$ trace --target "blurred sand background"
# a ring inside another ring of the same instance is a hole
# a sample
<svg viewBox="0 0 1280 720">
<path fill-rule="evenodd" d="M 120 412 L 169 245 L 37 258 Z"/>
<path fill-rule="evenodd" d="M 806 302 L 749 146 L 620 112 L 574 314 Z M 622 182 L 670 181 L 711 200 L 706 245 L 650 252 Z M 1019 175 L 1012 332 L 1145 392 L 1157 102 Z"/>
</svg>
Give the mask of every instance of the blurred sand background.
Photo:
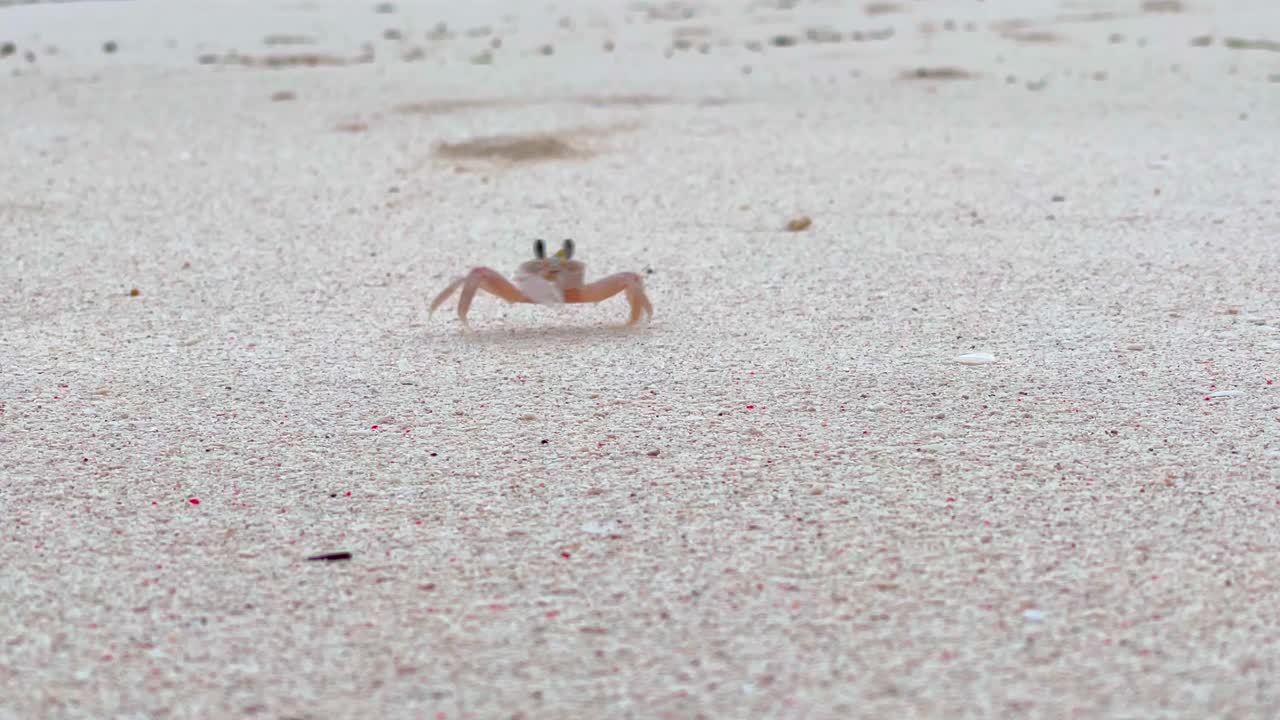
<svg viewBox="0 0 1280 720">
<path fill-rule="evenodd" d="M 0 21 L 0 718 L 1275 718 L 1280 709 L 1280 7 L 1270 0 L 775 2 L 137 2 L 1 3 Z M 625 301 L 554 310 L 477 299 L 466 335 L 449 306 L 428 322 L 424 303 L 455 276 L 480 263 L 510 273 L 538 238 L 574 238 L 592 276 L 641 271 L 658 313 L 650 326 L 624 331 Z M 308 556 L 341 550 L 351 561 L 307 562 Z"/>
</svg>

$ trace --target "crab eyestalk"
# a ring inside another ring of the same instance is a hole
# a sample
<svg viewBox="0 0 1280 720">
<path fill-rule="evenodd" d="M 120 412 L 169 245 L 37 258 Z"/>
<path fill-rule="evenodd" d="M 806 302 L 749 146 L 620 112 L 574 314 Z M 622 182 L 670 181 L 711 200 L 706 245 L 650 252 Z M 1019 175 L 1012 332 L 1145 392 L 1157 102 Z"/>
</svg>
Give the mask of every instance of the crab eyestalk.
<svg viewBox="0 0 1280 720">
<path fill-rule="evenodd" d="M 536 239 L 534 245 L 535 258 L 540 259 L 546 259 L 546 250 L 544 241 L 541 239 Z"/>
<path fill-rule="evenodd" d="M 565 239 L 562 248 L 556 253 L 555 257 L 565 260 L 568 260 L 572 258 L 574 251 L 574 242 L 570 239 Z"/>
</svg>

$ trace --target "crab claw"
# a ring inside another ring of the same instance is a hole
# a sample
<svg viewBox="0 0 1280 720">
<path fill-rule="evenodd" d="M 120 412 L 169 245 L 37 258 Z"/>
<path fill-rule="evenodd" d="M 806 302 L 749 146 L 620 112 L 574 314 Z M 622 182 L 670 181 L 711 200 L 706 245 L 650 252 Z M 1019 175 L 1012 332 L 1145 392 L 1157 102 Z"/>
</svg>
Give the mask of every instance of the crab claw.
<svg viewBox="0 0 1280 720">
<path fill-rule="evenodd" d="M 560 288 L 548 279 L 536 274 L 529 273 L 517 275 L 514 285 L 524 296 L 534 303 L 544 305 L 555 305 L 563 303 L 564 295 Z"/>
</svg>

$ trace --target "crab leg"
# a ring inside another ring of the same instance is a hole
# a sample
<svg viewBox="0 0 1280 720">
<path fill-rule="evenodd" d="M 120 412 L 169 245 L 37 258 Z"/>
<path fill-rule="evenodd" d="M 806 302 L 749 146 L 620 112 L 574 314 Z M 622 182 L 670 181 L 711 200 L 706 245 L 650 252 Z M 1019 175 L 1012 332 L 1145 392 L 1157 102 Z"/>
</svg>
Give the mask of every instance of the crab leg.
<svg viewBox="0 0 1280 720">
<path fill-rule="evenodd" d="M 460 285 L 462 289 L 458 305 L 458 317 L 467 325 L 467 315 L 476 292 L 482 289 L 511 303 L 532 302 L 529 298 L 525 297 L 516 287 L 494 270 L 484 267 L 473 268 L 467 275 L 455 280 L 438 295 L 431 303 L 429 313 L 433 313 Z"/>
<path fill-rule="evenodd" d="M 463 276 L 456 279 L 449 284 L 444 290 L 439 293 L 431 303 L 429 307 L 429 316 L 433 314 L 439 306 L 445 302 L 465 281 L 467 277 Z"/>
<path fill-rule="evenodd" d="M 627 325 L 635 325 L 645 313 L 651 318 L 653 314 L 653 308 L 644 291 L 642 278 L 637 273 L 625 272 L 609 276 L 576 289 L 566 290 L 565 302 L 578 303 L 598 303 L 619 293 L 625 291 L 631 311 Z"/>
</svg>

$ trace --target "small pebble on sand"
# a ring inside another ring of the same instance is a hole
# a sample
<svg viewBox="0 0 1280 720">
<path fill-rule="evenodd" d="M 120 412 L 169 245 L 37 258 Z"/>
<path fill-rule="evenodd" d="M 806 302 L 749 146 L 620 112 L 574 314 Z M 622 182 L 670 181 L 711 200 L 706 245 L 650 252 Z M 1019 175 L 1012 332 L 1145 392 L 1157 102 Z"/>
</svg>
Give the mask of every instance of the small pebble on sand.
<svg viewBox="0 0 1280 720">
<path fill-rule="evenodd" d="M 352 559 L 352 552 L 333 552 L 312 556 L 307 558 L 308 561 L 317 562 L 323 562 L 346 561 Z"/>
<path fill-rule="evenodd" d="M 965 365 L 980 365 L 995 363 L 995 357 L 989 353 L 975 352 L 960 355 L 954 358 L 954 362 Z"/>
<path fill-rule="evenodd" d="M 786 230 L 790 232 L 799 232 L 808 229 L 812 224 L 811 218 L 807 216 L 799 216 L 788 221 L 785 227 Z"/>
</svg>

